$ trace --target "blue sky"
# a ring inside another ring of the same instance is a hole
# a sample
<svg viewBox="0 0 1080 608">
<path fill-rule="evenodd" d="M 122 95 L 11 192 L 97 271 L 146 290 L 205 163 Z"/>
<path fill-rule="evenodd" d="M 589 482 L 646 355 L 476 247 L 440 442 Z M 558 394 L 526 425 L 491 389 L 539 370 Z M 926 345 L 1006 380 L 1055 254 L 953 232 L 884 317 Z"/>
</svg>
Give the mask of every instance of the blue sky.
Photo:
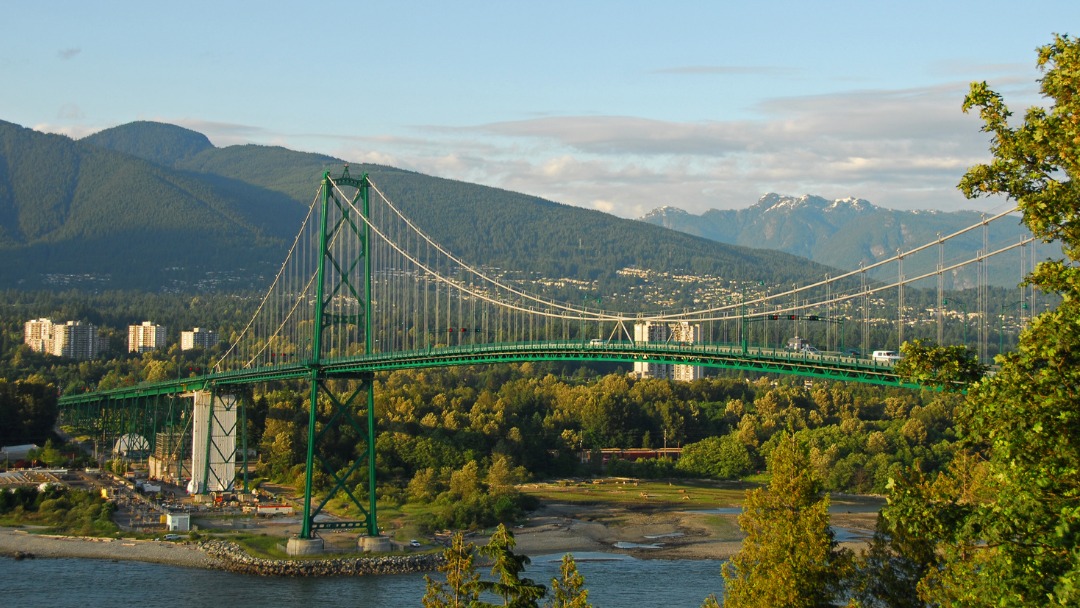
<svg viewBox="0 0 1080 608">
<path fill-rule="evenodd" d="M 748 207 L 766 193 L 864 198 L 884 208 L 999 210 L 1001 199 L 966 201 L 954 188 L 967 166 L 988 160 L 988 140 L 977 117 L 959 109 L 970 82 L 986 80 L 1020 117 L 1027 104 L 1043 104 L 1037 89 L 1036 48 L 1050 42 L 1054 33 L 1080 35 L 1080 3 L 1075 0 L 890 2 L 679 2 L 588 1 L 505 2 L 153 2 L 7 0 L 0 23 L 0 120 L 75 137 L 136 120 L 166 121 L 202 132 L 217 146 L 256 143 L 330 154 L 354 162 L 374 162 L 507 189 L 633 218 L 666 204 L 692 211 Z"/>
</svg>

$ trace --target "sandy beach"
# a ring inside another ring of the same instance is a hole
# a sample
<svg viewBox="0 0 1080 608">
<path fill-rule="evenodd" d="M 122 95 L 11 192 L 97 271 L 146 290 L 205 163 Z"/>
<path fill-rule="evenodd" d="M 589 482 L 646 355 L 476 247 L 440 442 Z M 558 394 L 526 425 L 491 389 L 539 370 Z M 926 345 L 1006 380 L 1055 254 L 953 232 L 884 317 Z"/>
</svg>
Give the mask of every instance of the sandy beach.
<svg viewBox="0 0 1080 608">
<path fill-rule="evenodd" d="M 533 555 L 557 553 L 598 552 L 620 553 L 646 559 L 727 559 L 740 549 L 743 535 L 738 526 L 736 513 L 719 514 L 696 511 L 664 510 L 647 510 L 550 503 L 533 513 L 526 525 L 514 530 L 518 552 Z M 866 546 L 866 540 L 872 536 L 877 516 L 876 512 L 834 512 L 831 517 L 832 524 L 844 530 L 842 546 L 858 550 Z"/>
<path fill-rule="evenodd" d="M 33 534 L 23 530 L 8 528 L 0 528 L 0 555 L 17 558 L 84 558 L 150 562 L 195 568 L 215 568 L 219 562 L 205 553 L 193 543 L 124 539 L 106 539 L 87 537 L 73 537 Z"/>
</svg>

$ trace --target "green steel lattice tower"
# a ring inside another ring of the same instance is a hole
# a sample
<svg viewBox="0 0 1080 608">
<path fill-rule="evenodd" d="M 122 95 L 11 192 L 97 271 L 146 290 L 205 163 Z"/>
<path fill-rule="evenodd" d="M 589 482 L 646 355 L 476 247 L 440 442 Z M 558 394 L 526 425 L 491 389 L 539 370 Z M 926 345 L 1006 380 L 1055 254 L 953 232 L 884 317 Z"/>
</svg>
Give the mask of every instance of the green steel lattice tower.
<svg viewBox="0 0 1080 608">
<path fill-rule="evenodd" d="M 373 374 L 368 373 L 357 376 L 362 385 L 344 400 L 340 400 L 325 384 L 326 377 L 322 369 L 323 330 L 337 324 L 354 323 L 363 330 L 364 352 L 371 354 L 373 345 L 371 291 L 371 231 L 364 220 L 370 213 L 370 183 L 366 174 L 359 179 L 350 177 L 347 165 L 342 175 L 331 183 L 329 171 L 324 173 L 321 189 L 321 227 L 319 239 L 320 257 L 316 281 L 316 305 L 313 329 L 312 354 L 309 363 L 310 395 L 303 517 L 300 538 L 309 539 L 315 529 L 365 528 L 370 537 L 379 534 L 376 517 L 375 432 Z M 366 460 L 368 467 L 368 499 L 366 507 L 355 495 L 346 482 L 364 463 L 361 459 L 354 460 L 344 474 L 336 472 L 315 448 L 330 429 L 348 424 L 362 437 L 367 436 Z M 366 518 L 362 521 L 314 522 L 315 517 L 339 491 L 344 493 Z M 313 467 L 317 458 L 324 472 L 335 482 L 320 504 L 312 506 Z M 331 250 L 330 244 L 337 238 L 357 239 L 360 244 L 358 259 L 342 259 Z M 359 305 L 357 314 L 336 314 L 330 303 L 344 295 L 355 300 Z M 316 431 L 320 395 L 333 406 L 333 415 Z M 366 425 L 361 425 L 352 412 L 354 401 L 366 393 Z M 356 188 L 356 192 L 351 201 L 344 201 L 333 188 L 334 184 Z M 361 209 L 363 218 L 355 217 L 355 208 Z M 359 280 L 353 276 L 355 270 L 359 270 Z"/>
</svg>

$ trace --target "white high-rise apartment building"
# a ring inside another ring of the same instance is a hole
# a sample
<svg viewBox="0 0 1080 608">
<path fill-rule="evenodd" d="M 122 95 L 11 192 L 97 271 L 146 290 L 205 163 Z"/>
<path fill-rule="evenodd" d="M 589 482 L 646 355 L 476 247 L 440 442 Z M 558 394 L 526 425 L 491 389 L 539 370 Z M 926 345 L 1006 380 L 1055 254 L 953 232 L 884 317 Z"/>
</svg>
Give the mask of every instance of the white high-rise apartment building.
<svg viewBox="0 0 1080 608">
<path fill-rule="evenodd" d="M 689 344 L 700 342 L 701 338 L 701 326 L 684 321 L 673 323 L 660 323 L 648 321 L 634 324 L 634 341 L 641 343 L 659 343 L 666 344 L 670 343 Z M 681 381 L 692 381 L 703 377 L 703 368 L 699 366 L 652 363 L 647 361 L 634 361 L 634 371 L 637 376 L 643 378 L 663 378 Z"/>
<path fill-rule="evenodd" d="M 78 321 L 69 321 L 62 325 L 53 325 L 52 354 L 75 359 L 89 359 L 98 356 L 105 348 L 107 344 L 93 324 L 83 324 Z"/>
<path fill-rule="evenodd" d="M 130 325 L 128 328 L 128 351 L 141 353 L 166 347 L 166 327 L 162 325 L 156 325 L 149 321 L 145 321 L 140 325 Z"/>
<path fill-rule="evenodd" d="M 71 321 L 61 324 L 43 318 L 26 322 L 24 329 L 24 342 L 33 350 L 57 356 L 83 360 L 96 357 L 105 349 L 107 343 L 95 326 L 77 321 Z"/>
<path fill-rule="evenodd" d="M 218 341 L 218 334 L 212 330 L 196 327 L 191 331 L 181 331 L 181 350 L 191 350 L 197 348 L 210 348 L 216 345 Z"/>
<path fill-rule="evenodd" d="M 51 342 L 53 322 L 49 319 L 45 318 L 40 318 L 31 321 L 27 321 L 24 326 L 24 343 L 28 345 L 30 349 L 36 352 L 48 352 L 47 344 Z"/>
</svg>

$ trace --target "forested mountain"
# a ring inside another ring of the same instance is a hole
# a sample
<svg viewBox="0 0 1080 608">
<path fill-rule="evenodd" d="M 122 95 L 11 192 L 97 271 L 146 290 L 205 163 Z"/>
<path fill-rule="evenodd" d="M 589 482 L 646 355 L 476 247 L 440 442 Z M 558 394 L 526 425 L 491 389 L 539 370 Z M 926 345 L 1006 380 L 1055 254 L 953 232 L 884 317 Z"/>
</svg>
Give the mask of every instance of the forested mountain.
<svg viewBox="0 0 1080 608">
<path fill-rule="evenodd" d="M 289 197 L 236 180 L 172 170 L 135 157 L 53 135 L 46 135 L 8 123 L 0 123 L 0 247 L 5 263 L 0 271 L 0 284 L 9 287 L 80 284 L 85 287 L 143 287 L 153 290 L 221 279 L 224 274 L 249 277 L 275 271 L 289 238 L 303 217 L 303 210 Z"/>
<path fill-rule="evenodd" d="M 174 125 L 145 121 L 139 121 L 119 127 L 108 129 L 85 137 L 82 141 L 96 147 L 109 149 L 152 162 L 167 167 L 175 167 L 178 162 L 214 147 L 207 137 L 200 133 Z"/>
<path fill-rule="evenodd" d="M 656 209 L 641 218 L 644 222 L 729 244 L 769 248 L 801 256 L 832 267 L 853 270 L 896 255 L 898 249 L 909 250 L 981 222 L 984 215 L 973 211 L 944 212 L 891 210 L 878 207 L 865 200 L 852 198 L 832 200 L 807 195 L 797 197 L 768 193 L 749 208 L 733 210 L 709 210 L 698 216 L 671 206 Z M 984 247 L 982 230 L 975 230 L 949 241 L 945 246 L 944 257 L 948 266 L 950 260 L 968 259 Z M 1005 254 L 991 266 L 989 279 L 992 284 L 1005 287 L 1015 287 L 1019 281 L 1019 252 Z M 1029 235 L 1017 216 L 1015 221 L 1001 220 L 989 225 L 987 240 L 990 249 L 1017 242 L 1021 235 Z M 936 249 L 932 254 L 904 265 L 908 274 L 927 272 L 935 268 L 938 258 Z M 977 270 L 973 265 L 954 274 L 952 286 L 958 288 L 974 287 L 977 283 Z M 883 278 L 895 279 L 896 268 L 886 268 Z M 1055 254 L 1047 247 L 1042 257 Z"/>
<path fill-rule="evenodd" d="M 282 260 L 325 171 L 339 172 L 345 160 L 273 147 L 248 145 L 216 148 L 201 134 L 171 125 L 141 121 L 109 129 L 77 141 L 0 122 L 0 250 L 11 263 L 0 270 L 0 287 L 28 288 L 47 285 L 105 288 L 179 289 L 253 287 L 267 282 Z M 598 286 L 631 280 L 615 274 L 624 267 L 717 276 L 736 281 L 796 282 L 822 276 L 830 270 L 788 255 L 728 245 L 522 194 L 382 166 L 353 165 L 351 174 L 368 173 L 379 189 L 434 238 L 469 262 L 519 270 L 527 276 L 565 277 L 595 280 Z"/>
</svg>

